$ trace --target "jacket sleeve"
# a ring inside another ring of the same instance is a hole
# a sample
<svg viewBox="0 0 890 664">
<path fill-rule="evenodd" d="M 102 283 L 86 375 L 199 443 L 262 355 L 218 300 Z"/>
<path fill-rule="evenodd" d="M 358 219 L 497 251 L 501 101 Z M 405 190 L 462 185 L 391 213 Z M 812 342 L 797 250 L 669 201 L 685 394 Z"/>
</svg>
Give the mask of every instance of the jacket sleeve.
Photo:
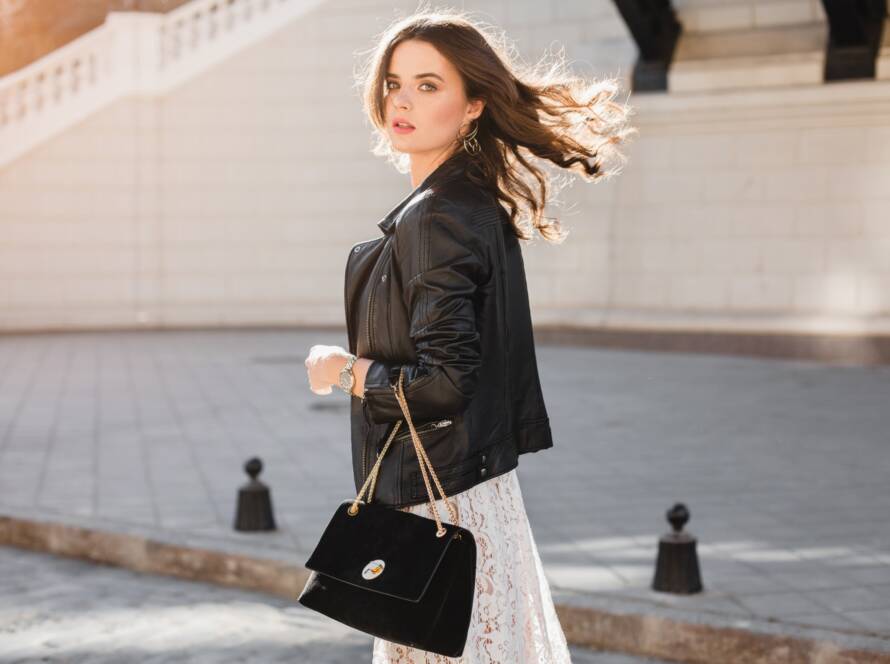
<svg viewBox="0 0 890 664">
<path fill-rule="evenodd" d="M 458 413 L 465 409 L 476 392 L 481 361 L 480 337 L 477 329 L 475 311 L 478 290 L 488 279 L 489 264 L 483 240 L 467 218 L 468 212 L 446 201 L 429 197 L 419 203 L 417 214 L 401 219 L 394 232 L 392 254 L 393 270 L 399 277 L 410 319 L 410 334 L 415 346 L 416 362 L 404 364 L 374 359 L 366 374 L 364 407 L 374 423 L 394 422 L 404 417 L 393 389 L 398 383 L 400 371 L 404 366 L 403 389 L 412 420 L 421 421 Z"/>
</svg>

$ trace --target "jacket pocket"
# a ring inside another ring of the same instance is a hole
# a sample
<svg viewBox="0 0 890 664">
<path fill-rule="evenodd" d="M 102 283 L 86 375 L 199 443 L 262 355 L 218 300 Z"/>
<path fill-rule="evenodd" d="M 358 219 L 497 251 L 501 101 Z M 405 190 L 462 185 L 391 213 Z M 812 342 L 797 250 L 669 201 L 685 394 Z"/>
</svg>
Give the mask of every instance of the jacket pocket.
<svg viewBox="0 0 890 664">
<path fill-rule="evenodd" d="M 469 476 L 477 476 L 480 462 L 475 456 L 459 462 L 442 466 L 438 468 L 434 466 L 434 470 L 447 494 L 448 485 L 464 479 Z M 411 473 L 411 499 L 423 498 L 427 500 L 428 496 L 421 472 L 417 470 Z M 430 480 L 436 501 L 441 498 L 431 477 Z"/>
<path fill-rule="evenodd" d="M 430 432 L 449 427 L 453 424 L 453 420 L 449 419 L 441 419 L 426 423 L 420 426 L 414 426 L 419 436 Z M 411 441 L 411 433 L 406 422 L 403 421 L 403 432 L 397 435 L 393 440 L 395 442 Z"/>
</svg>

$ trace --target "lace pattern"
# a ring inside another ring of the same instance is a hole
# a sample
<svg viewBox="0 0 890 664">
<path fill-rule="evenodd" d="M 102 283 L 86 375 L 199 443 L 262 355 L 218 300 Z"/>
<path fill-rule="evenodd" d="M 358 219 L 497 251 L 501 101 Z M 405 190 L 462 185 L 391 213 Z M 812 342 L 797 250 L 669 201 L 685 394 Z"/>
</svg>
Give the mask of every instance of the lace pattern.
<svg viewBox="0 0 890 664">
<path fill-rule="evenodd" d="M 508 472 L 480 483 L 449 498 L 457 510 L 460 524 L 473 532 L 477 545 L 476 581 L 471 621 L 465 648 L 461 658 L 452 658 L 400 645 L 374 637 L 371 664 L 571 664 L 567 642 L 554 607 L 550 591 L 527 517 L 515 468 Z M 431 517 L 428 502 L 400 509 Z M 437 503 L 442 519 L 449 520 L 446 507 L 438 499 Z"/>
</svg>

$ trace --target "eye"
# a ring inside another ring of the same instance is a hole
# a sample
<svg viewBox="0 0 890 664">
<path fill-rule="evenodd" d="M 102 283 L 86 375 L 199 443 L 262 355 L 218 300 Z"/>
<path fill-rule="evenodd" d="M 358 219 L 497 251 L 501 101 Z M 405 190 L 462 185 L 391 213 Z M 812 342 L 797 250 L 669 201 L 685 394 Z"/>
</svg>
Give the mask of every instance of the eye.
<svg viewBox="0 0 890 664">
<path fill-rule="evenodd" d="M 385 89 L 388 90 L 392 89 L 389 84 L 399 85 L 396 81 L 391 80 L 385 82 Z M 428 82 L 423 82 L 425 83 L 421 83 L 421 86 L 429 86 L 433 90 L 437 90 L 436 86 Z"/>
</svg>

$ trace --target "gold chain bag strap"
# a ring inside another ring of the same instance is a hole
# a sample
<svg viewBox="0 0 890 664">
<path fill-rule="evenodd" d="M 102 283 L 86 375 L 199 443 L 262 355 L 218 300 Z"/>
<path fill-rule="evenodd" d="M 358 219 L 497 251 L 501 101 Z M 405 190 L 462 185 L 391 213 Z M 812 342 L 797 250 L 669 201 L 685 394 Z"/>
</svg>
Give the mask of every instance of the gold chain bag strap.
<svg viewBox="0 0 890 664">
<path fill-rule="evenodd" d="M 458 514 L 448 499 L 423 447 L 410 415 L 404 393 L 403 368 L 397 385 L 392 386 L 408 425 L 426 488 L 433 519 L 370 501 L 382 461 L 402 421 L 397 422 L 357 496 L 341 502 L 305 565 L 312 573 L 297 601 L 303 605 L 356 629 L 392 642 L 451 657 L 460 657 L 464 650 L 472 614 L 476 573 L 476 542 L 472 531 L 457 524 Z M 455 523 L 443 523 L 439 518 L 430 475 Z M 359 506 L 370 487 L 369 502 Z M 433 526 L 436 537 L 429 537 Z"/>
<path fill-rule="evenodd" d="M 430 482 L 429 475 L 431 475 L 438 491 L 448 510 L 454 525 L 459 525 L 457 511 L 447 497 L 428 457 L 420 441 L 420 437 L 413 424 L 405 397 L 403 385 L 404 367 L 401 367 L 397 386 L 392 386 L 408 425 L 421 472 L 428 494 L 428 508 L 437 525 L 436 537 L 441 537 L 445 535 L 446 531 L 441 522 Z M 397 432 L 402 422 L 398 420 L 363 485 L 348 510 L 349 516 L 355 516 L 358 512 L 358 506 L 370 484 L 368 502 L 372 499 L 381 462 Z"/>
</svg>

